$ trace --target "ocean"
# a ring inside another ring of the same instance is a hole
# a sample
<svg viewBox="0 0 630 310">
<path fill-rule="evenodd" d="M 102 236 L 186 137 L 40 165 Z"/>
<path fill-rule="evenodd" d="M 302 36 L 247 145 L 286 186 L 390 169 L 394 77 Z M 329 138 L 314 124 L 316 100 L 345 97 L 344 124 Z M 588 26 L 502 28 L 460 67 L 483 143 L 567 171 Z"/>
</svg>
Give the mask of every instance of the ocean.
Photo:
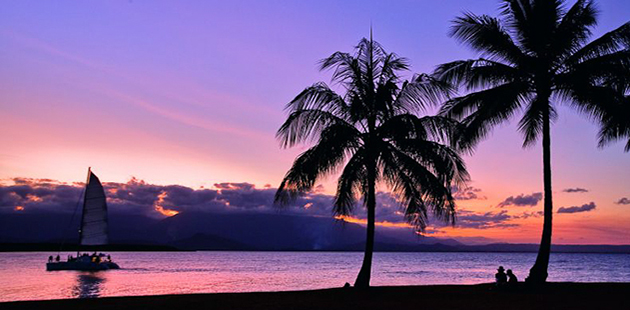
<svg viewBox="0 0 630 310">
<path fill-rule="evenodd" d="M 343 286 L 347 282 L 353 282 L 362 262 L 363 253 L 358 252 L 112 252 L 112 259 L 120 265 L 122 269 L 96 272 L 59 271 L 47 272 L 44 267 L 48 257 L 58 253 L 40 252 L 8 253 L 0 253 L 0 301 L 6 301 L 143 295 L 226 292 L 279 291 L 317 289 Z M 374 259 L 371 284 L 376 286 L 393 285 L 470 284 L 494 281 L 494 274 L 499 265 L 512 270 L 521 282 L 525 278 L 536 257 L 534 253 L 387 253 L 374 253 Z M 551 255 L 548 281 L 595 282 L 630 282 L 630 254 L 602 254 L 556 253 Z M 60 253 L 63 258 L 72 253 Z"/>
</svg>

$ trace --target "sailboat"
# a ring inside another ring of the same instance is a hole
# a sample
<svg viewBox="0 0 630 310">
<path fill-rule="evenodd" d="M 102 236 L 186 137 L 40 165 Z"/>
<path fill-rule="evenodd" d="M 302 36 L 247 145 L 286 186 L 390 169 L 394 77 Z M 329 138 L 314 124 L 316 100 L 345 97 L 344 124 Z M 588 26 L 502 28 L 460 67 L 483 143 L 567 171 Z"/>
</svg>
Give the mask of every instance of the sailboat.
<svg viewBox="0 0 630 310">
<path fill-rule="evenodd" d="M 95 174 L 94 175 L 89 167 L 82 209 L 81 222 L 79 232 L 79 242 L 80 246 L 93 246 L 104 245 L 108 243 L 108 222 L 106 198 L 101 182 Z M 78 250 L 77 257 L 69 256 L 67 261 L 60 261 L 59 255 L 54 262 L 51 255 L 46 266 L 47 271 L 64 270 L 97 271 L 97 270 L 120 269 L 119 265 L 111 261 L 111 256 L 100 253 L 91 255 L 87 253 L 81 254 Z"/>
</svg>

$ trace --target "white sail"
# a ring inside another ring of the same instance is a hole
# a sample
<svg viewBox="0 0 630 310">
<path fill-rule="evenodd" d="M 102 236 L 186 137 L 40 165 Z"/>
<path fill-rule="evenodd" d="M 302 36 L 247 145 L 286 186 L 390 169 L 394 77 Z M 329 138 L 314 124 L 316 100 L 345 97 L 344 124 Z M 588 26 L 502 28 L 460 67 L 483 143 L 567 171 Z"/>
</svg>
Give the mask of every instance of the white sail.
<svg viewBox="0 0 630 310">
<path fill-rule="evenodd" d="M 80 245 L 102 245 L 108 243 L 107 210 L 106 199 L 103 188 L 98 178 L 89 170 L 85 195 L 80 233 Z"/>
</svg>

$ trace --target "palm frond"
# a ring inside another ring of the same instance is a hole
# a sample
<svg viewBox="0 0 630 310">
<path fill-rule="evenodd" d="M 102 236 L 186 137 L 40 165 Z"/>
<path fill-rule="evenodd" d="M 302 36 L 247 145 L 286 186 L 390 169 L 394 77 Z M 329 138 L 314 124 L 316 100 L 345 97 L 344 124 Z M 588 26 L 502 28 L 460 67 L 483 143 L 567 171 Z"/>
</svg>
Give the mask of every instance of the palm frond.
<svg viewBox="0 0 630 310">
<path fill-rule="evenodd" d="M 338 83 L 344 84 L 345 87 L 349 89 L 354 88 L 363 89 L 366 77 L 365 77 L 358 60 L 348 53 L 336 52 L 330 56 L 320 61 L 320 70 L 334 69 L 332 77 L 332 80 Z"/>
<path fill-rule="evenodd" d="M 546 109 L 549 114 L 549 120 L 552 121 L 557 118 L 557 114 L 554 108 L 548 104 L 547 100 L 535 98 L 526 110 L 518 125 L 519 130 L 523 134 L 524 138 L 523 147 L 528 147 L 533 146 L 542 132 L 543 128 L 545 108 Z"/>
<path fill-rule="evenodd" d="M 444 185 L 455 185 L 460 186 L 469 181 L 470 177 L 467 171 L 464 161 L 454 149 L 446 145 L 429 140 L 419 139 L 403 139 L 401 140 L 394 140 L 390 142 L 394 147 L 424 166 L 427 170 L 431 172 L 442 181 Z"/>
<path fill-rule="evenodd" d="M 625 152 L 630 152 L 630 96 L 626 96 L 621 102 L 615 103 L 607 106 L 601 119 L 601 126 L 598 135 L 598 146 L 601 148 L 616 141 L 628 139 L 624 149 Z"/>
<path fill-rule="evenodd" d="M 446 102 L 441 109 L 440 114 L 446 116 L 460 119 L 465 128 L 460 134 L 459 143 L 465 148 L 471 148 L 484 138 L 493 127 L 507 120 L 520 108 L 522 104 L 527 102 L 529 89 L 526 84 L 519 82 L 515 82 L 506 84 L 493 88 L 469 94 L 465 96 L 452 99 Z"/>
<path fill-rule="evenodd" d="M 454 87 L 449 83 L 435 78 L 426 74 L 417 74 L 419 75 L 414 75 L 411 81 L 404 84 L 393 104 L 395 109 L 402 112 L 425 112 L 428 107 L 436 106 L 441 102 L 451 97 L 455 91 Z"/>
<path fill-rule="evenodd" d="M 561 62 L 579 50 L 591 35 L 591 29 L 596 23 L 596 19 L 598 12 L 592 1 L 584 0 L 578 0 L 566 13 L 562 18 L 555 32 L 553 41 L 554 53 L 558 55 L 557 62 Z"/>
<path fill-rule="evenodd" d="M 341 125 L 336 124 L 329 126 L 322 131 L 319 142 L 314 146 L 298 156 L 290 170 L 286 174 L 277 191 L 275 196 L 274 201 L 282 205 L 287 203 L 302 193 L 310 190 L 318 179 L 335 171 L 337 167 L 343 163 L 345 159 L 360 147 L 356 129 Z"/>
<path fill-rule="evenodd" d="M 470 13 L 465 13 L 464 15 L 455 19 L 451 28 L 449 35 L 453 37 L 472 48 L 474 50 L 481 53 L 482 57 L 486 57 L 492 59 L 506 61 L 512 64 L 519 64 L 526 56 L 513 41 L 509 33 L 502 27 L 501 23 L 498 19 L 485 15 L 477 15 Z"/>
<path fill-rule="evenodd" d="M 337 188 L 333 208 L 333 213 L 337 215 L 350 215 L 355 207 L 357 197 L 361 194 L 364 194 L 362 189 L 366 186 L 365 181 L 367 178 L 367 169 L 365 165 L 365 149 L 359 149 L 348 162 L 338 180 Z"/>
<path fill-rule="evenodd" d="M 393 53 L 389 53 L 384 56 L 382 66 L 381 66 L 378 84 L 383 84 L 391 81 L 395 83 L 398 82 L 399 78 L 398 72 L 403 71 L 409 70 L 409 60 L 403 57 L 399 57 Z"/>
<path fill-rule="evenodd" d="M 390 187 L 392 191 L 399 199 L 402 205 L 404 212 L 406 221 L 414 226 L 417 231 L 424 232 L 427 225 L 427 207 L 423 199 L 423 195 L 417 185 L 417 181 L 408 172 L 401 168 L 396 158 L 390 155 L 390 152 L 384 152 L 381 158 L 381 165 L 383 168 L 383 176 L 384 180 Z"/>
<path fill-rule="evenodd" d="M 604 55 L 616 52 L 622 49 L 626 49 L 630 48 L 630 21 L 617 28 L 607 33 L 597 39 L 586 45 L 565 60 L 569 64 L 575 64 Z"/>
<path fill-rule="evenodd" d="M 450 184 L 447 186 L 449 176 L 441 175 L 436 176 L 421 163 L 405 152 L 394 147 L 389 146 L 387 153 L 390 158 L 385 162 L 392 165 L 387 165 L 388 173 L 383 175 L 387 181 L 393 188 L 397 188 L 403 199 L 413 203 L 407 204 L 406 215 L 407 220 L 420 229 L 423 230 L 426 224 L 426 207 L 430 207 L 433 215 L 437 218 L 454 223 L 455 217 L 455 204 L 452 196 Z M 419 194 L 420 200 L 413 198 Z"/>
<path fill-rule="evenodd" d="M 326 83 L 318 82 L 309 87 L 306 88 L 301 92 L 290 102 L 286 105 L 285 110 L 291 112 L 308 109 L 319 109 L 329 111 L 337 115 L 341 115 L 346 111 L 348 107 L 341 96 L 331 89 L 330 89 Z"/>
<path fill-rule="evenodd" d="M 465 125 L 452 118 L 438 115 L 436 116 L 425 116 L 419 119 L 420 123 L 428 134 L 428 140 L 437 142 L 448 145 L 455 150 L 467 152 L 470 151 L 459 141 L 461 133 L 465 130 Z"/>
<path fill-rule="evenodd" d="M 459 85 L 464 84 L 468 91 L 484 88 L 490 88 L 498 86 L 502 84 L 519 80 L 524 79 L 523 74 L 516 68 L 509 65 L 481 58 L 480 59 L 456 61 L 439 65 L 434 72 L 434 76 L 438 79 L 454 85 Z"/>
</svg>

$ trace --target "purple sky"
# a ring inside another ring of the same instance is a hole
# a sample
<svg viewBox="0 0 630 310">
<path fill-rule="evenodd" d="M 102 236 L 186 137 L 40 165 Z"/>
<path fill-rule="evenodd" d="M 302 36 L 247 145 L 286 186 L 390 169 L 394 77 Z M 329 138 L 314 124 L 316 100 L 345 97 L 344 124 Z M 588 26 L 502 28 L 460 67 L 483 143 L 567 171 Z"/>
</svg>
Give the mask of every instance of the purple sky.
<svg viewBox="0 0 630 310">
<path fill-rule="evenodd" d="M 368 35 L 372 24 L 375 39 L 390 51 L 411 59 L 413 72 L 429 72 L 439 63 L 476 56 L 446 35 L 451 20 L 464 11 L 497 15 L 498 1 L 133 1 L 3 1 L 0 16 L 0 137 L 0 180 L 15 177 L 50 178 L 66 182 L 83 181 L 88 165 L 105 181 L 126 182 L 133 176 L 154 184 L 177 184 L 197 188 L 223 182 L 250 182 L 261 188 L 266 184 L 277 186 L 299 149 L 281 150 L 273 135 L 284 119 L 283 106 L 307 85 L 321 80 L 329 83 L 329 74 L 318 72 L 316 62 L 336 51 L 350 51 L 360 38 Z M 630 156 L 619 142 L 604 149 L 596 149 L 596 126 L 567 108 L 559 107 L 560 116 L 552 128 L 553 176 L 556 207 L 580 207 L 595 201 L 597 208 L 558 219 L 556 237 L 574 241 L 607 227 L 619 228 L 630 239 L 630 206 L 613 203 L 630 195 Z M 503 212 L 496 206 L 509 197 L 527 196 L 542 191 L 541 152 L 538 146 L 523 151 L 515 120 L 497 129 L 467 161 L 475 186 L 485 198 L 463 201 L 463 207 L 480 212 Z M 598 36 L 629 21 L 630 1 L 598 0 L 601 13 L 594 36 Z M 540 218 L 527 219 L 529 240 L 534 242 L 539 238 Z M 566 193 L 561 190 L 578 187 L 589 189 L 587 193 Z M 605 242 L 607 237 L 598 236 L 582 242 Z M 323 183 L 330 194 L 334 179 Z M 542 205 L 536 204 L 527 211 L 539 211 Z"/>
</svg>

